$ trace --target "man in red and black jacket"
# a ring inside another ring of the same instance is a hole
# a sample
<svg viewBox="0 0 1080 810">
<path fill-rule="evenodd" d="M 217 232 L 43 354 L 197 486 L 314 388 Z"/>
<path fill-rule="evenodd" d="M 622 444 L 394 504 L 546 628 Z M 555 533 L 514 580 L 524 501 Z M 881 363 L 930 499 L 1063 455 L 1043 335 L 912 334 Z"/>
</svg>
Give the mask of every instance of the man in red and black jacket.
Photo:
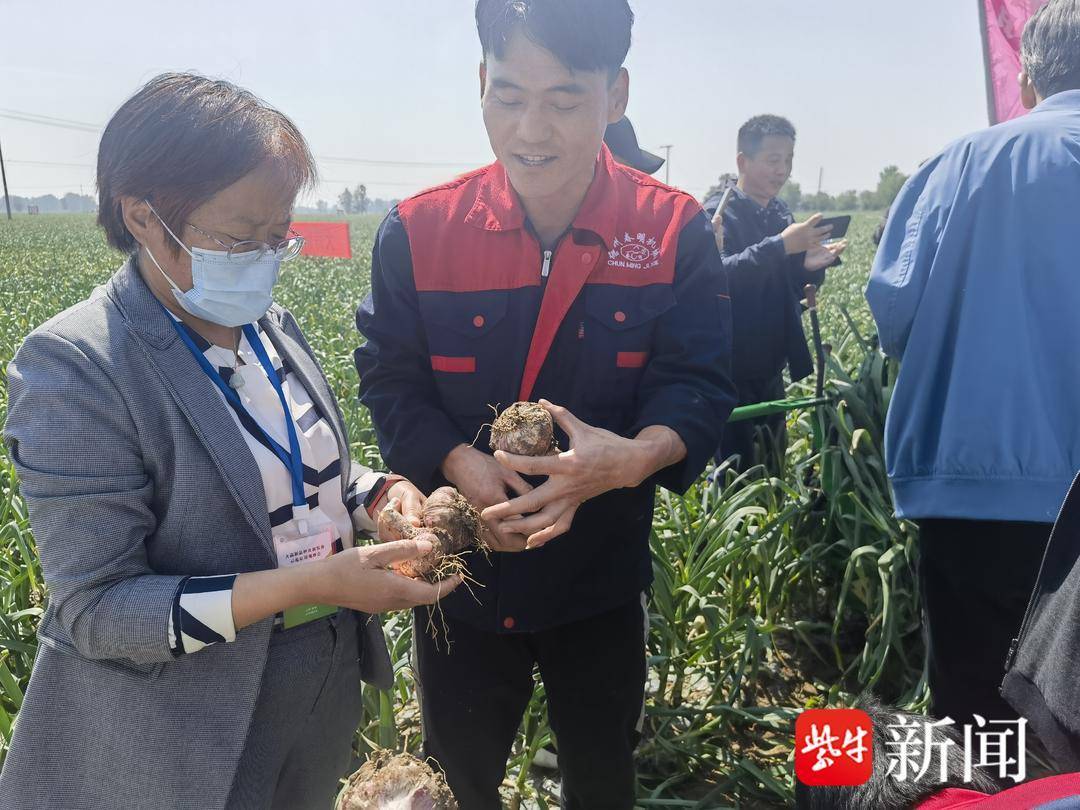
<svg viewBox="0 0 1080 810">
<path fill-rule="evenodd" d="M 625 0 L 479 0 L 476 12 L 484 59 L 480 72 L 484 118 L 497 162 L 405 201 L 389 214 L 377 234 L 372 263 L 372 293 L 356 316 L 367 343 L 356 352 L 361 400 L 371 411 L 382 453 L 390 468 L 429 490 L 448 481 L 482 509 L 493 555 L 470 554 L 469 571 L 478 584 L 442 601 L 450 645 L 429 638 L 426 613 L 417 615 L 416 641 L 426 753 L 441 764 L 462 808 L 497 808 L 510 745 L 533 690 L 532 670 L 538 665 L 558 746 L 564 808 L 631 808 L 635 787 L 632 755 L 644 703 L 646 618 L 641 597 L 653 579 L 649 540 L 656 484 L 682 492 L 698 477 L 714 451 L 735 396 L 729 377 L 731 337 L 724 275 L 711 224 L 693 198 L 613 161 L 602 141 L 605 129 L 625 112 L 629 80 L 624 68 L 633 16 Z M 557 420 L 560 455 L 529 458 L 486 453 L 493 409 L 520 400 L 542 401 Z"/>
</svg>

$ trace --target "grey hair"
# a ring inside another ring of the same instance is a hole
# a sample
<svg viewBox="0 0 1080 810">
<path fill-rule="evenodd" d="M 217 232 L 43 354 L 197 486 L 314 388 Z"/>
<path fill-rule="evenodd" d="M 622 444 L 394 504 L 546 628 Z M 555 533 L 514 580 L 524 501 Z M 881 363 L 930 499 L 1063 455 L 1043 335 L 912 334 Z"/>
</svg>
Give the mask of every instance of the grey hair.
<svg viewBox="0 0 1080 810">
<path fill-rule="evenodd" d="M 1051 0 L 1037 11 L 1026 24 L 1022 37 L 1021 56 L 1022 65 L 1040 96 L 1046 98 L 1060 92 L 1080 88 L 1080 0 Z"/>
</svg>

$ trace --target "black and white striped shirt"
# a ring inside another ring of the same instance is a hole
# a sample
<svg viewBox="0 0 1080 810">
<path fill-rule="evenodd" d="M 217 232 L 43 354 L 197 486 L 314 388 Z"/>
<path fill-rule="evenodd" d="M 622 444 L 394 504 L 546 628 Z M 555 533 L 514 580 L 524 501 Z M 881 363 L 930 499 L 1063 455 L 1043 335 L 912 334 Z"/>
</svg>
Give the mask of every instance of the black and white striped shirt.
<svg viewBox="0 0 1080 810">
<path fill-rule="evenodd" d="M 210 343 L 185 324 L 178 322 L 228 384 L 234 373 L 242 376 L 243 384 L 235 390 L 248 413 L 231 406 L 222 395 L 260 470 L 275 547 L 281 539 L 292 540 L 329 528 L 334 539 L 334 552 L 353 546 L 355 532 L 374 534 L 377 529 L 367 502 L 382 489 L 383 474 L 366 470 L 349 492 L 345 503 L 341 496 L 341 476 L 350 473 L 341 469 L 341 460 L 334 433 L 323 415 L 319 413 L 309 394 L 256 323 L 255 329 L 277 374 L 294 419 L 304 465 L 304 489 L 310 511 L 300 520 L 293 519 L 291 478 L 288 470 L 270 447 L 259 427 L 283 446 L 289 446 L 284 414 L 276 391 L 246 338 L 242 335 L 237 353 Z M 169 639 L 174 655 L 190 654 L 213 643 L 234 641 L 236 632 L 232 616 L 232 590 L 236 574 L 187 578 L 179 585 L 169 622 Z"/>
</svg>

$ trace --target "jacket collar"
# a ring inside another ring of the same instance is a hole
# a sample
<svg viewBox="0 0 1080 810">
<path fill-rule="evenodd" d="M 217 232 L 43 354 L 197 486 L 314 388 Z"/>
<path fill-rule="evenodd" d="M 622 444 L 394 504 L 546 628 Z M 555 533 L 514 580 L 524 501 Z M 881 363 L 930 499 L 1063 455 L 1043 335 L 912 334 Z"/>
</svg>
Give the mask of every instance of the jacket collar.
<svg viewBox="0 0 1080 810">
<path fill-rule="evenodd" d="M 271 560 L 275 559 L 265 493 L 258 467 L 226 405 L 184 343 L 179 339 L 170 317 L 139 274 L 134 259 L 129 259 L 109 282 L 107 293 L 121 312 L 128 328 L 144 341 L 147 360 L 155 369 L 163 387 L 168 391 L 221 475 L 225 485 Z"/>
<path fill-rule="evenodd" d="M 1057 93 L 1045 99 L 1030 112 L 1035 113 L 1046 111 L 1067 110 L 1071 110 L 1080 111 L 1080 89 L 1075 89 Z"/>
<path fill-rule="evenodd" d="M 177 339 L 177 335 L 170 321 L 170 317 L 153 294 L 139 272 L 136 258 L 131 255 L 118 272 L 116 272 L 107 284 L 107 294 L 117 305 L 123 314 L 128 326 L 156 348 L 161 349 L 168 346 Z"/>
<path fill-rule="evenodd" d="M 351 476 L 350 452 L 344 425 L 344 419 L 339 409 L 337 399 L 311 352 L 293 318 L 275 304 L 265 317 L 259 320 L 259 324 L 283 360 L 296 376 L 307 392 L 318 412 L 324 416 L 334 435 L 338 448 L 342 471 L 343 499 Z"/>
<path fill-rule="evenodd" d="M 148 344 L 147 358 L 156 368 L 164 386 L 168 390 L 221 474 L 227 488 L 270 556 L 275 561 L 265 493 L 257 465 L 226 405 L 186 346 L 179 339 L 170 317 L 140 275 L 134 261 L 129 259 L 107 284 L 106 292 L 121 311 L 128 327 Z M 284 360 L 294 372 L 332 428 L 337 441 L 342 467 L 343 485 L 350 479 L 349 451 L 342 420 L 333 394 L 290 318 L 287 323 L 284 310 L 276 305 L 258 322 Z"/>
<path fill-rule="evenodd" d="M 737 186 L 733 186 L 733 199 L 741 201 L 755 211 L 759 213 L 764 213 L 775 212 L 781 215 L 786 215 L 790 212 L 787 205 L 780 197 L 771 197 L 767 204 L 763 206 L 758 202 L 743 191 Z"/>
<path fill-rule="evenodd" d="M 594 234 L 610 249 L 617 222 L 619 181 L 623 172 L 614 161 L 606 145 L 602 145 L 597 159 L 593 180 L 580 207 L 571 224 L 571 229 L 588 231 Z M 465 222 L 478 228 L 491 231 L 511 231 L 523 228 L 526 220 L 525 211 L 503 165 L 497 161 L 484 170 L 473 205 L 465 217 Z"/>
</svg>

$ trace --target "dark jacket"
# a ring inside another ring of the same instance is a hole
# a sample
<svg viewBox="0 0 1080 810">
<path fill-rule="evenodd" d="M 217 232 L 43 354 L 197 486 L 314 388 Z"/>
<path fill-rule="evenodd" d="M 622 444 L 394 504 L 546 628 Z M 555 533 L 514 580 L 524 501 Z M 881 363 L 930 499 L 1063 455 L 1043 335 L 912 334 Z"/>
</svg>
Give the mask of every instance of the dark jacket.
<svg viewBox="0 0 1080 810">
<path fill-rule="evenodd" d="M 764 208 L 736 187 L 723 216 L 724 242 L 723 257 L 732 303 L 733 343 L 733 378 L 737 381 L 764 380 L 779 376 L 787 364 L 793 381 L 802 380 L 814 370 L 801 319 L 804 284 L 822 285 L 825 277 L 825 270 L 809 273 L 803 267 L 805 254 L 786 255 L 780 233 L 795 220 L 788 207 L 781 199 L 774 198 Z M 706 200 L 705 209 L 711 220 L 719 203 L 719 196 Z"/>
<path fill-rule="evenodd" d="M 587 423 L 630 437 L 651 424 L 675 429 L 687 446 L 688 457 L 636 488 L 613 491 L 582 504 L 569 533 L 532 552 L 470 556 L 470 571 L 481 587 L 463 588 L 442 603 L 448 614 L 494 631 L 533 631 L 588 617 L 632 599 L 651 582 L 650 532 L 655 484 L 682 492 L 698 477 L 714 450 L 735 396 L 730 378 L 730 318 L 721 261 L 708 220 L 693 198 L 613 161 L 605 147 L 583 205 L 544 269 L 544 255 L 503 168 L 497 163 L 404 201 L 386 217 L 377 235 L 372 261 L 372 294 L 358 312 L 356 323 L 368 342 L 356 352 L 361 402 L 370 409 L 383 456 L 391 468 L 429 491 L 444 482 L 438 469 L 451 448 L 466 442 L 486 451 L 494 407 L 542 397 L 564 406 Z"/>
<path fill-rule="evenodd" d="M 1030 729 L 1037 735 L 1061 770 L 1080 771 L 1080 479 L 1074 481 L 1059 514 L 1046 549 L 1040 573 L 1023 622 L 1006 661 L 1006 673 L 1001 691 L 1003 696 L 1020 715 L 1028 719 Z"/>
</svg>

